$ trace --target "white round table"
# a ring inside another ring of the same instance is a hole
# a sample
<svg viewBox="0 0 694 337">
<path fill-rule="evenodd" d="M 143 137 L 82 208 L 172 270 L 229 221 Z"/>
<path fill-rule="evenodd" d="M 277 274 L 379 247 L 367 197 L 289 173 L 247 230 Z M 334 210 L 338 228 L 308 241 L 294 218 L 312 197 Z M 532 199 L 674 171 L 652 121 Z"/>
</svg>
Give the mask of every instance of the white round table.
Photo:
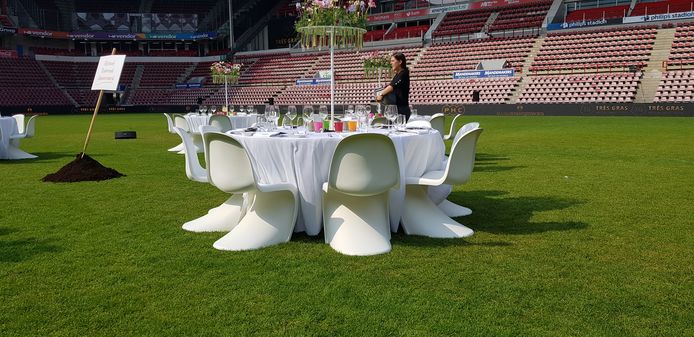
<svg viewBox="0 0 694 337">
<path fill-rule="evenodd" d="M 0 117 L 0 129 L 2 134 L 0 138 L 0 159 L 10 159 L 9 153 L 8 149 L 10 145 L 10 136 L 14 134 L 18 133 L 18 128 L 17 121 L 12 117 Z"/>
<path fill-rule="evenodd" d="M 210 115 L 206 114 L 195 114 L 191 113 L 184 116 L 184 117 L 188 123 L 190 130 L 191 133 L 199 133 L 199 128 L 200 126 L 204 126 L 209 124 L 209 121 Z"/>
<path fill-rule="evenodd" d="M 250 135 L 234 135 L 247 149 L 257 178 L 263 183 L 288 183 L 297 187 L 300 197 L 300 208 L 298 221 L 295 231 L 304 231 L 309 235 L 318 235 L 322 227 L 322 184 L 328 180 L 329 168 L 333 153 L 340 140 L 352 133 L 333 133 L 311 134 L 303 138 L 297 136 L 269 137 L 261 132 Z M 441 136 L 434 130 L 417 133 L 405 132 L 389 133 L 383 130 L 372 129 L 368 131 L 388 134 L 393 141 L 398 156 L 401 181 L 399 187 L 390 191 L 390 219 L 392 231 L 397 231 L 401 215 L 405 192 L 405 179 L 409 176 L 419 176 L 429 171 L 442 169 L 445 149 Z"/>
<path fill-rule="evenodd" d="M 250 127 L 257 122 L 258 115 L 256 114 L 239 114 L 230 116 L 229 117 L 231 121 L 233 129 L 247 128 Z"/>
<path fill-rule="evenodd" d="M 257 114 L 238 114 L 236 115 L 228 116 L 234 129 L 247 128 L 251 126 L 257 122 L 258 116 Z M 188 122 L 190 127 L 191 132 L 198 133 L 200 126 L 209 125 L 210 115 L 206 114 L 199 114 L 190 113 L 184 116 Z"/>
</svg>

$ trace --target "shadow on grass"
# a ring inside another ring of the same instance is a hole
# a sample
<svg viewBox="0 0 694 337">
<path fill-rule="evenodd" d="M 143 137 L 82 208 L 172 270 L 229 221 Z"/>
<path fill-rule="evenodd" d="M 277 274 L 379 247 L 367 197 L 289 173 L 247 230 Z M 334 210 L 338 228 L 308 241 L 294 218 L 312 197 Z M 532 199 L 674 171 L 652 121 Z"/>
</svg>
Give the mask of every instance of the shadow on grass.
<svg viewBox="0 0 694 337">
<path fill-rule="evenodd" d="M 11 228 L 0 228 L 0 236 L 10 234 L 15 232 L 18 230 Z"/>
<path fill-rule="evenodd" d="M 474 172 L 499 172 L 508 171 L 519 168 L 525 168 L 525 166 L 503 166 L 499 165 L 498 161 L 507 161 L 511 159 L 506 156 L 492 154 L 480 153 L 476 153 L 475 161 Z"/>
<path fill-rule="evenodd" d="M 476 163 L 485 164 L 485 162 L 495 161 L 503 161 L 510 160 L 510 158 L 506 156 L 492 154 L 482 153 L 476 153 L 475 159 Z"/>
<path fill-rule="evenodd" d="M 0 163 L 5 164 L 21 164 L 35 162 L 53 161 L 64 158 L 70 158 L 74 159 L 77 154 L 76 153 L 58 152 L 40 152 L 36 153 L 30 153 L 37 156 L 37 158 L 30 159 L 12 160 L 4 160 L 0 161 Z"/>
<path fill-rule="evenodd" d="M 480 165 L 476 163 L 476 164 L 473 171 L 476 172 L 500 172 L 513 170 L 519 168 L 525 168 L 525 166 L 507 166 L 485 165 Z"/>
<path fill-rule="evenodd" d="M 20 262 L 28 260 L 37 255 L 47 253 L 53 253 L 61 251 L 60 247 L 53 244 L 48 240 L 41 240 L 34 238 L 30 238 L 28 239 L 24 239 L 5 241 L 0 240 L 0 263 L 11 262 Z"/>
<path fill-rule="evenodd" d="M 436 238 L 432 238 L 420 236 L 408 235 L 401 231 L 397 233 L 393 233 L 391 239 L 391 244 L 397 245 L 423 247 L 444 247 L 457 246 L 462 247 L 466 246 L 477 247 L 505 247 L 512 246 L 512 243 L 500 241 L 488 242 L 470 242 L 465 239 L 467 238 L 454 238 L 448 239 Z"/>
<path fill-rule="evenodd" d="M 449 196 L 449 200 L 473 209 L 473 214 L 469 216 L 456 218 L 458 222 L 471 228 L 475 231 L 497 234 L 533 234 L 554 231 L 581 230 L 589 226 L 585 223 L 572 221 L 564 222 L 532 222 L 531 218 L 537 212 L 558 210 L 582 203 L 578 200 L 553 197 L 503 197 L 509 193 L 502 191 L 471 191 L 467 192 L 454 192 Z M 406 235 L 400 226 L 399 233 L 392 233 L 391 242 L 396 245 L 441 247 L 454 246 L 503 247 L 511 246 L 512 243 L 502 241 L 482 242 L 470 242 L 465 239 L 441 239 Z M 296 242 L 315 244 L 325 244 L 323 231 L 314 237 L 302 232 L 293 234 L 291 241 Z"/>
<path fill-rule="evenodd" d="M 474 211 L 471 216 L 458 218 L 456 220 L 467 225 L 477 231 L 499 234 L 526 234 L 541 233 L 551 231 L 579 230 L 588 227 L 585 223 L 572 221 L 562 222 L 532 222 L 531 217 L 538 212 L 564 209 L 581 203 L 579 200 L 554 197 L 502 197 L 508 192 L 498 191 L 464 191 L 464 192 L 452 192 L 448 199 L 453 202 L 470 208 Z"/>
<path fill-rule="evenodd" d="M 402 226 L 401 226 L 398 233 L 392 233 L 391 242 L 394 245 L 430 247 L 468 246 L 487 247 L 502 247 L 511 246 L 511 243 L 499 241 L 491 242 L 468 242 L 464 239 L 449 239 L 431 238 L 420 236 L 407 235 L 403 231 Z M 325 242 L 323 232 L 315 236 L 310 236 L 303 232 L 299 233 L 294 233 L 291 239 L 292 242 L 296 242 L 312 244 L 323 244 L 328 245 Z"/>
</svg>

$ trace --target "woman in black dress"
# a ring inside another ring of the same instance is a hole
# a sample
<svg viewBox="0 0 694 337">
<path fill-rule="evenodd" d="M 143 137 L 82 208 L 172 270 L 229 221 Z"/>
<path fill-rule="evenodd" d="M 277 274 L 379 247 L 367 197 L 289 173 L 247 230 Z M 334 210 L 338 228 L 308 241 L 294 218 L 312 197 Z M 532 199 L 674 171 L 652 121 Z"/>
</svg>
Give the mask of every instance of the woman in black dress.
<svg viewBox="0 0 694 337">
<path fill-rule="evenodd" d="M 381 102 L 386 96 L 387 103 L 396 105 L 399 114 L 405 115 L 407 121 L 410 117 L 409 100 L 410 80 L 405 55 L 399 52 L 392 55 L 390 61 L 392 69 L 395 74 L 389 85 L 376 96 L 376 101 Z"/>
</svg>

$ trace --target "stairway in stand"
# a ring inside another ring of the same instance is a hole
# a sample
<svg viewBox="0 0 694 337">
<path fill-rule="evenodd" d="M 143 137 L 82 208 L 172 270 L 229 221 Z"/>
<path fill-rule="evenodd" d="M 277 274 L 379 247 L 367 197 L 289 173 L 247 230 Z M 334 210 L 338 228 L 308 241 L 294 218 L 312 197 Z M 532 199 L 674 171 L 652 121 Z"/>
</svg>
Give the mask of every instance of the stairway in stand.
<svg viewBox="0 0 694 337">
<path fill-rule="evenodd" d="M 643 75 L 636 93 L 635 103 L 652 103 L 661 80 L 664 69 L 663 66 L 664 62 L 668 60 L 675 33 L 675 28 L 658 29 L 653 49 L 646 67 L 643 70 Z"/>
</svg>

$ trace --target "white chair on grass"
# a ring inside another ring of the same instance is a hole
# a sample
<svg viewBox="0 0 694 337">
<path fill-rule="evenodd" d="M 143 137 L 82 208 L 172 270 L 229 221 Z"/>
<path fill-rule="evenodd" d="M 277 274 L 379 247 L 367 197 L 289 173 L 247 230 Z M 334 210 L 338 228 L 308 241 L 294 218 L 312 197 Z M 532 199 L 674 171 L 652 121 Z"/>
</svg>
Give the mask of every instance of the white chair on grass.
<svg viewBox="0 0 694 337">
<path fill-rule="evenodd" d="M 454 138 L 454 141 L 456 141 L 460 138 L 467 134 L 469 132 L 473 130 L 478 129 L 480 128 L 480 124 L 477 122 L 469 122 L 471 123 L 467 123 L 460 128 L 456 134 Z"/>
<path fill-rule="evenodd" d="M 37 156 L 28 153 L 19 149 L 19 144 L 21 139 L 30 138 L 34 137 L 35 133 L 35 121 L 37 117 L 36 115 L 30 117 L 25 127 L 23 124 L 19 127 L 20 123 L 23 123 L 24 115 L 15 115 L 14 116 L 17 121 L 18 125 L 18 133 L 13 134 L 9 135 L 9 144 L 7 150 L 9 160 L 10 159 L 30 159 L 37 158 Z M 17 117 L 21 116 L 21 118 Z"/>
<path fill-rule="evenodd" d="M 16 122 L 18 130 L 17 128 L 17 131 L 19 133 L 24 133 L 24 129 L 25 125 L 24 126 L 25 119 L 25 115 L 23 114 L 16 114 L 11 116 L 14 118 Z"/>
<path fill-rule="evenodd" d="M 166 113 L 163 113 L 166 119 L 168 132 L 172 134 L 176 134 L 176 132 L 173 128 L 175 127 L 172 119 L 170 115 Z M 169 149 L 167 150 L 170 152 L 178 152 L 182 150 L 183 150 L 183 143 L 180 143 L 180 144 L 176 146 Z"/>
<path fill-rule="evenodd" d="M 430 121 L 431 127 L 439 132 L 442 138 L 444 137 L 444 133 L 445 115 L 442 113 L 438 113 L 433 115 Z"/>
<path fill-rule="evenodd" d="M 297 189 L 289 184 L 262 184 L 258 182 L 253 171 L 250 159 L 243 145 L 231 136 L 216 132 L 209 132 L 204 134 L 204 142 L 205 150 L 208 156 L 208 170 L 210 182 L 223 192 L 236 194 L 247 193 L 248 203 L 245 215 L 231 231 L 213 244 L 214 248 L 221 250 L 229 250 L 233 251 L 257 249 L 290 241 L 297 218 L 299 202 Z"/>
<path fill-rule="evenodd" d="M 182 129 L 190 135 L 192 140 L 195 147 L 196 153 L 203 153 L 204 151 L 202 143 L 202 137 L 197 130 L 192 130 L 186 118 L 180 115 L 174 115 L 174 126 Z M 180 150 L 177 154 L 184 154 L 184 150 Z"/>
<path fill-rule="evenodd" d="M 440 200 L 432 200 L 436 203 L 438 202 L 438 206 L 447 216 L 452 217 L 458 217 L 467 216 L 473 214 L 471 209 L 454 203 L 448 200 L 444 196 L 443 200 L 439 199 Z M 477 122 L 472 122 L 466 124 L 459 129 L 454 138 L 454 143 L 471 131 L 479 128 L 480 124 Z M 446 158 L 447 163 L 448 158 Z M 440 202 L 437 201 L 441 200 Z"/>
<path fill-rule="evenodd" d="M 196 219 L 183 223 L 182 229 L 193 232 L 206 232 L 229 231 L 238 224 L 239 219 L 243 216 L 243 195 L 233 195 L 219 206 L 209 210 L 207 214 Z M 189 134 L 180 128 L 174 127 L 174 131 L 180 136 L 184 147 L 185 164 L 186 174 L 189 179 L 193 181 L 205 183 L 209 182 L 208 172 L 200 163 L 191 138 Z"/>
<path fill-rule="evenodd" d="M 448 134 L 444 136 L 444 140 L 449 140 L 456 134 L 455 129 L 457 119 L 462 116 L 461 114 L 457 114 L 454 118 L 452 122 L 451 121 L 450 129 Z"/>
<path fill-rule="evenodd" d="M 323 186 L 323 218 L 325 239 L 335 251 L 348 255 L 373 255 L 391 251 L 389 212 L 389 190 L 399 184 L 399 165 L 393 142 L 389 137 L 379 134 L 358 134 L 343 139 L 338 145 L 332 157 L 328 181 Z"/>
<path fill-rule="evenodd" d="M 229 117 L 224 115 L 211 115 L 209 121 L 209 125 L 212 126 L 216 127 L 221 132 L 226 132 L 233 129 L 231 121 Z"/>
<path fill-rule="evenodd" d="M 412 235 L 419 235 L 437 238 L 456 238 L 467 237 L 473 235 L 473 230 L 455 221 L 445 214 L 427 195 L 427 186 L 438 186 L 442 184 L 458 185 L 468 181 L 473 170 L 477 140 L 483 129 L 474 129 L 454 142 L 451 154 L 444 170 L 427 172 L 422 177 L 407 177 L 406 192 L 402 222 L 405 233 Z"/>
<path fill-rule="evenodd" d="M 189 179 L 193 181 L 206 183 L 209 182 L 207 171 L 200 163 L 191 136 L 186 131 L 179 127 L 173 127 L 174 132 L 180 136 L 183 146 L 183 152 L 185 159 L 185 164 L 186 174 Z"/>
</svg>

